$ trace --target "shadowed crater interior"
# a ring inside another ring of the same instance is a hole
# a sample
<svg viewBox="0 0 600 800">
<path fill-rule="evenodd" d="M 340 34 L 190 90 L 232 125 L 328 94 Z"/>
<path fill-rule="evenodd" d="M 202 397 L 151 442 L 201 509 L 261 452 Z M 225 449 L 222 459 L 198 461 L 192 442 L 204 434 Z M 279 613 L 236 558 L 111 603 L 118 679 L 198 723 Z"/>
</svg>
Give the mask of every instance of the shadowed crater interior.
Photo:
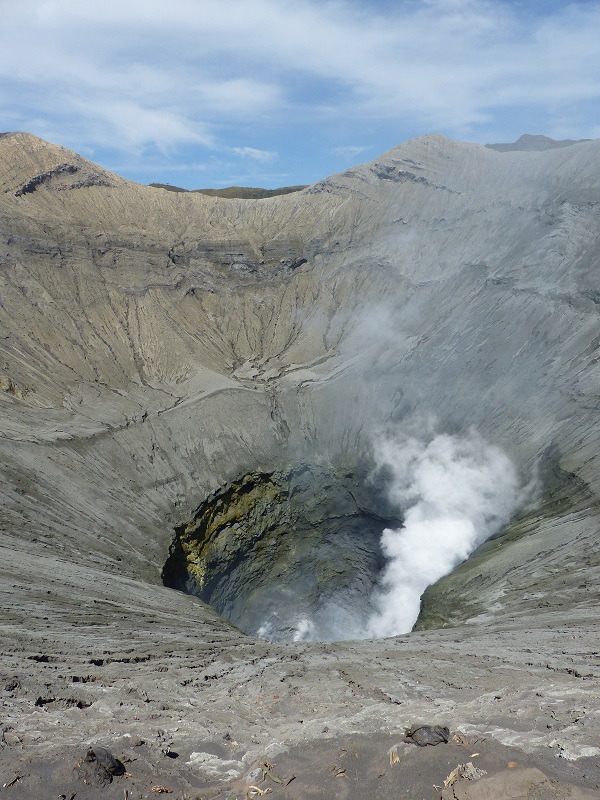
<svg viewBox="0 0 600 800">
<path fill-rule="evenodd" d="M 304 464 L 281 471 L 248 473 L 211 494 L 195 511 L 189 523 L 178 526 L 162 575 L 165 585 L 197 596 L 246 633 L 277 641 L 334 640 L 358 636 L 372 611 L 371 597 L 384 563 L 379 541 L 384 527 L 399 524 L 382 493 L 354 471 Z"/>
</svg>

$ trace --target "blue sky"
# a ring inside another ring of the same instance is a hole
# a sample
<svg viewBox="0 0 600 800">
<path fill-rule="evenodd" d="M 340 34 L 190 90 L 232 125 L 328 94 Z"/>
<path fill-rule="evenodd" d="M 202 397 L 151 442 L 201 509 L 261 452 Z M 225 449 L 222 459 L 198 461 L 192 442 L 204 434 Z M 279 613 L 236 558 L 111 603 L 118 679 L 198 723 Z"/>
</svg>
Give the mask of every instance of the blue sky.
<svg viewBox="0 0 600 800">
<path fill-rule="evenodd" d="M 268 187 L 311 182 L 373 158 L 410 137 L 435 132 L 466 141 L 486 142 L 513 141 L 523 133 L 542 133 L 557 138 L 600 138 L 600 0 L 572 4 L 555 0 L 141 0 L 0 0 L 0 130 L 24 130 L 71 148 L 123 176 L 142 183 L 163 182 L 190 188 L 236 184 Z"/>
</svg>

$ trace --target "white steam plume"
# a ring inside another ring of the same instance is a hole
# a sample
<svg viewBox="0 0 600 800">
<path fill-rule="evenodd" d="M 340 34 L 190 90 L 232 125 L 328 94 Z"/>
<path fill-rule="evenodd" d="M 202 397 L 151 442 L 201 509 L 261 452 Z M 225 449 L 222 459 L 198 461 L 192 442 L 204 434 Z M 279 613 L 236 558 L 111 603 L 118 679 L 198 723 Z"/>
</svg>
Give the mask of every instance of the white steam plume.
<svg viewBox="0 0 600 800">
<path fill-rule="evenodd" d="M 292 641 L 296 642 L 305 641 L 312 641 L 314 636 L 315 626 L 313 622 L 308 618 L 303 618 L 297 626 L 292 638 Z"/>
<path fill-rule="evenodd" d="M 440 434 L 427 444 L 412 438 L 395 441 L 380 441 L 376 447 L 375 458 L 379 468 L 385 467 L 391 474 L 390 498 L 404 514 L 404 525 L 397 530 L 385 529 L 381 541 L 382 549 L 389 560 L 381 579 L 381 586 L 376 592 L 372 602 L 378 611 L 369 618 L 368 633 L 369 637 L 387 637 L 410 631 L 418 617 L 421 595 L 427 587 L 448 573 L 480 544 L 505 525 L 518 506 L 521 498 L 517 473 L 513 463 L 501 449 L 484 441 L 472 428 L 464 438 Z"/>
</svg>

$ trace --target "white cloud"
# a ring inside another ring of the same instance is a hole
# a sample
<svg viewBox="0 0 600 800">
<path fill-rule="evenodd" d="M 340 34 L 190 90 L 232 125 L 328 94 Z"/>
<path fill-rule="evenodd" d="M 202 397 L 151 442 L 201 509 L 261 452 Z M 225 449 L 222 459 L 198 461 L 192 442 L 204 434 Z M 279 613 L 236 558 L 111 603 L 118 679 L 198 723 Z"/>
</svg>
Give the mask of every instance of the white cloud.
<svg viewBox="0 0 600 800">
<path fill-rule="evenodd" d="M 244 125 L 276 127 L 284 138 L 292 128 L 298 137 L 304 128 L 337 122 L 340 134 L 370 124 L 386 125 L 400 133 L 389 144 L 402 140 L 401 129 L 408 119 L 412 127 L 463 135 L 517 107 L 544 121 L 543 128 L 574 113 L 582 126 L 593 124 L 590 112 L 576 114 L 576 105 L 597 101 L 600 96 L 600 63 L 597 57 L 597 32 L 600 27 L 600 2 L 594 0 L 576 5 L 561 5 L 540 16 L 527 7 L 497 0 L 409 0 L 395 4 L 351 0 L 227 0 L 103 0 L 102 4 L 68 0 L 1 0 L 0 75 L 5 115 L 25 121 L 44 120 L 47 128 L 69 132 L 88 147 L 103 146 L 108 138 L 119 148 L 156 147 L 165 152 L 186 142 L 217 149 L 225 139 L 242 138 Z"/>
<path fill-rule="evenodd" d="M 276 156 L 276 152 L 257 149 L 252 147 L 236 147 L 232 149 L 235 154 L 242 157 L 246 157 L 262 163 L 267 163 L 273 161 Z"/>
<path fill-rule="evenodd" d="M 91 103 L 78 100 L 73 102 L 73 106 L 87 119 L 92 120 L 97 119 L 101 127 L 96 129 L 94 134 L 95 138 L 105 144 L 114 144 L 111 131 L 118 131 L 120 138 L 119 147 L 123 149 L 139 149 L 148 141 L 153 141 L 161 152 L 168 153 L 169 149 L 181 143 L 195 143 L 210 147 L 214 144 L 214 139 L 207 130 L 207 126 L 192 123 L 171 110 L 144 108 L 133 102 L 123 102 L 104 99 Z"/>
<path fill-rule="evenodd" d="M 255 117 L 271 109 L 282 102 L 280 88 L 273 84 L 259 79 L 240 78 L 223 80 L 208 79 L 204 77 L 193 86 L 190 98 L 191 103 L 201 112 L 208 113 L 212 116 L 216 114 L 222 115 L 229 119 Z"/>
</svg>

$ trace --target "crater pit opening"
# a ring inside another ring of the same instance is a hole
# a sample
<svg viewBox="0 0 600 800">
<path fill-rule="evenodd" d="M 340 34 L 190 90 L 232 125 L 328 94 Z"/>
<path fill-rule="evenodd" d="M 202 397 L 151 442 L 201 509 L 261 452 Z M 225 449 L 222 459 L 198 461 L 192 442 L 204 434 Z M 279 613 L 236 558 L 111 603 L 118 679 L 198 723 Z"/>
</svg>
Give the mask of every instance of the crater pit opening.
<svg viewBox="0 0 600 800">
<path fill-rule="evenodd" d="M 308 462 L 283 470 L 250 472 L 212 493 L 195 511 L 189 521 L 177 527 L 163 573 L 164 585 L 197 596 L 245 633 L 274 641 L 332 640 L 386 637 L 406 633 L 418 622 L 425 590 L 450 573 L 486 540 L 499 533 L 536 490 L 536 480 L 522 488 L 515 465 L 501 449 L 486 442 L 473 428 L 463 436 L 440 434 L 426 440 L 407 437 L 381 439 L 374 447 L 371 471 L 328 467 Z"/>
<path fill-rule="evenodd" d="M 368 619 L 373 612 L 372 596 L 386 562 L 379 543 L 385 527 L 398 527 L 402 522 L 382 491 L 357 470 L 302 464 L 282 470 L 247 473 L 212 493 L 196 509 L 190 521 L 177 527 L 162 574 L 164 585 L 199 597 L 245 633 L 274 641 L 363 639 Z"/>
</svg>

